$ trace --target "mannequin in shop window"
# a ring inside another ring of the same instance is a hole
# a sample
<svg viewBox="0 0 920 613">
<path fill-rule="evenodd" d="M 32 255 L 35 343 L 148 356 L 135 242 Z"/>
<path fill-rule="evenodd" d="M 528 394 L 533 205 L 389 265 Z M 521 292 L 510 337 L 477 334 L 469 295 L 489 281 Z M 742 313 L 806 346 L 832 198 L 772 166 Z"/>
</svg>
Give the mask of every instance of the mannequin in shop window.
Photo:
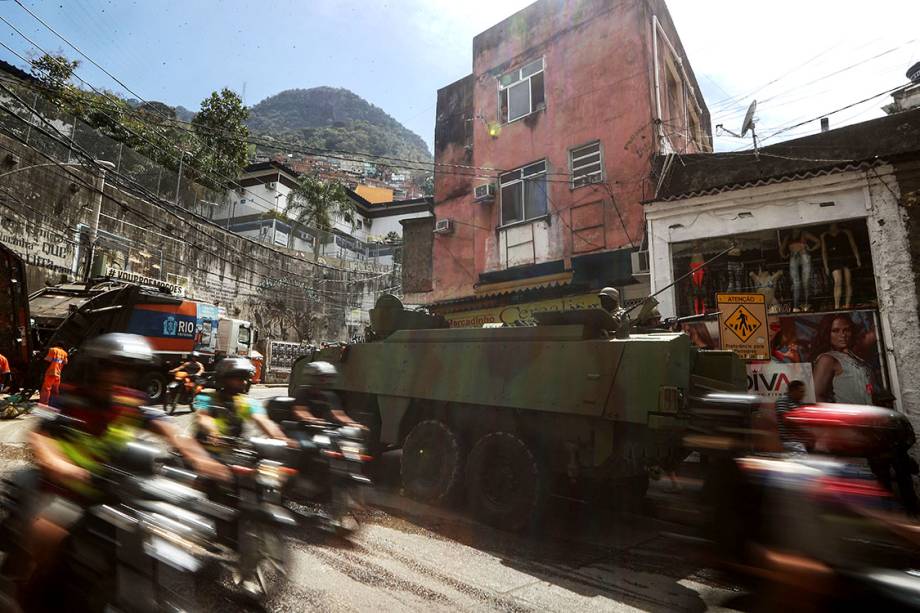
<svg viewBox="0 0 920 613">
<path fill-rule="evenodd" d="M 825 271 L 833 280 L 834 304 L 836 309 L 841 309 L 841 298 L 843 298 L 843 308 L 850 308 L 852 299 L 852 269 L 861 267 L 861 259 L 853 235 L 849 230 L 839 228 L 838 223 L 833 223 L 826 232 L 822 233 L 821 238 L 822 257 Z"/>
<path fill-rule="evenodd" d="M 699 245 L 695 243 L 693 252 L 690 259 L 691 283 L 691 292 L 694 314 L 705 314 L 706 310 L 706 298 L 704 288 L 705 276 L 706 278 L 705 258 L 699 249 Z"/>
<path fill-rule="evenodd" d="M 783 273 L 782 271 L 770 272 L 759 269 L 756 273 L 752 271 L 749 273 L 753 283 L 753 287 L 755 291 L 763 294 L 765 298 L 765 304 L 769 312 L 775 312 L 777 308 L 777 303 L 775 294 L 777 281 Z"/>
<path fill-rule="evenodd" d="M 811 309 L 809 299 L 811 280 L 811 256 L 809 252 L 817 250 L 821 245 L 821 241 L 809 232 L 796 227 L 780 242 L 779 249 L 781 257 L 789 260 L 789 272 L 793 294 L 793 311 L 797 312 L 801 310 L 807 311 Z M 804 293 L 804 301 L 800 300 Z"/>
<path fill-rule="evenodd" d="M 727 292 L 740 292 L 744 291 L 745 282 L 744 277 L 744 266 L 742 258 L 742 249 L 736 244 L 732 244 L 732 248 L 727 251 L 726 255 L 728 283 L 726 289 Z"/>
</svg>

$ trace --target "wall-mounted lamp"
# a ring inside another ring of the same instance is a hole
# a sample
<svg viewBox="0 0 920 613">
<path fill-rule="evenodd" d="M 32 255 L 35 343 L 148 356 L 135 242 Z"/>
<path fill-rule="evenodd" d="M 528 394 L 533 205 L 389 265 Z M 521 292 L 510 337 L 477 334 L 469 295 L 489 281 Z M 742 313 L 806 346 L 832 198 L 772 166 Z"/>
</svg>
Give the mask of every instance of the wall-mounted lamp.
<svg viewBox="0 0 920 613">
<path fill-rule="evenodd" d="M 494 121 L 487 121 L 483 115 L 481 111 L 476 115 L 476 119 L 479 119 L 485 126 L 490 137 L 494 138 L 498 138 L 501 132 L 502 128 L 500 122 Z"/>
</svg>

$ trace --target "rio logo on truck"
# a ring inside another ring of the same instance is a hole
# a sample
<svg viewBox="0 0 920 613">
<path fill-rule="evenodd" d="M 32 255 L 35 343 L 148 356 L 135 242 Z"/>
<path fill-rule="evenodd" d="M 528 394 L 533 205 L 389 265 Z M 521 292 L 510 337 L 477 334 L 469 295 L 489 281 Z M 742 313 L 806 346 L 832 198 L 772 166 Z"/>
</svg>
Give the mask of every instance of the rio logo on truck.
<svg viewBox="0 0 920 613">
<path fill-rule="evenodd" d="M 185 300 L 178 304 L 137 304 L 132 311 L 128 326 L 128 332 L 145 336 L 155 351 L 162 352 L 175 352 L 186 353 L 195 350 L 208 352 L 213 350 L 216 335 L 212 333 L 216 328 L 220 316 L 218 307 L 208 304 Z"/>
</svg>

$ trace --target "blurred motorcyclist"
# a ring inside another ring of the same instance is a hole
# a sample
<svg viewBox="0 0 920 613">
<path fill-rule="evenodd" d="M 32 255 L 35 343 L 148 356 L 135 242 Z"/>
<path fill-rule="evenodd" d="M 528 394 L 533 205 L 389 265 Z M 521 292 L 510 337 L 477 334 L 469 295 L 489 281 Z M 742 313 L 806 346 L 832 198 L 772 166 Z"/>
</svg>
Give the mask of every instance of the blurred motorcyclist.
<svg viewBox="0 0 920 613">
<path fill-rule="evenodd" d="M 22 471 L 12 478 L 19 498 L 18 519 L 21 523 L 23 547 L 31 554 L 31 568 L 19 568 L 19 577 L 32 576 L 31 586 L 37 586 L 70 529 L 82 515 L 82 507 L 99 495 L 92 482 L 93 472 L 114 457 L 142 428 L 158 434 L 181 453 L 192 468 L 211 478 L 228 480 L 230 475 L 226 467 L 215 461 L 192 439 L 183 435 L 160 410 L 144 406 L 146 396 L 137 389 L 138 377 L 154 363 L 152 349 L 143 337 L 129 334 L 109 333 L 86 342 L 72 368 L 77 373 L 72 382 L 62 386 L 61 394 L 52 400 L 52 411 L 45 415 L 29 438 L 37 470 Z M 29 561 L 21 560 L 22 564 L 29 566 Z"/>
<path fill-rule="evenodd" d="M 367 429 L 363 425 L 355 421 L 344 412 L 338 395 L 331 388 L 338 374 L 334 365 L 325 361 L 318 361 L 309 363 L 305 370 L 306 384 L 299 386 L 295 392 L 295 399 L 293 411 L 295 419 L 310 423 L 330 422 L 337 425 L 356 427 L 362 429 Z"/>
<path fill-rule="evenodd" d="M 247 422 L 252 422 L 266 435 L 272 438 L 284 440 L 292 445 L 278 425 L 270 420 L 262 404 L 245 393 L 255 368 L 247 358 L 231 357 L 222 360 L 217 364 L 214 375 L 216 390 L 200 393 L 193 401 L 193 407 L 197 412 L 198 440 L 217 444 L 217 436 L 240 437 Z"/>
<path fill-rule="evenodd" d="M 204 373 L 205 369 L 204 365 L 200 362 L 201 355 L 198 351 L 193 351 L 188 356 L 185 362 L 184 362 L 175 368 L 169 371 L 172 374 L 182 371 L 186 372 L 188 376 L 193 377 L 199 376 Z"/>
</svg>

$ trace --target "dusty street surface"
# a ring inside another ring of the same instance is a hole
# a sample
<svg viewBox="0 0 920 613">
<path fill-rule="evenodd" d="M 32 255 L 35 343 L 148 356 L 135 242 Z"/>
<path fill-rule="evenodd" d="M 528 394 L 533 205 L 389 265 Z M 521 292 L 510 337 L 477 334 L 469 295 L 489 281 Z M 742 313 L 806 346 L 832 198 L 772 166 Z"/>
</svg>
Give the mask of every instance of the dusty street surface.
<svg viewBox="0 0 920 613">
<path fill-rule="evenodd" d="M 431 610 L 567 611 L 695 611 L 730 606 L 740 593 L 704 565 L 690 545 L 672 535 L 680 527 L 654 518 L 654 509 L 628 515 L 588 509 L 562 500 L 556 504 L 540 534 L 510 535 L 470 521 L 462 512 L 419 504 L 398 495 L 398 452 L 384 455 L 377 489 L 368 493 L 361 532 L 347 540 L 307 530 L 290 538 L 291 562 L 289 586 L 269 604 L 269 611 L 364 611 Z M 27 460 L 24 443 L 32 417 L 0 423 L 0 470 L 7 471 Z M 198 597 L 204 611 L 244 610 L 219 593 L 209 590 Z M 284 387 L 254 387 L 254 395 L 265 398 L 286 393 Z M 180 409 L 175 419 L 184 427 L 191 426 L 191 415 Z"/>
</svg>

